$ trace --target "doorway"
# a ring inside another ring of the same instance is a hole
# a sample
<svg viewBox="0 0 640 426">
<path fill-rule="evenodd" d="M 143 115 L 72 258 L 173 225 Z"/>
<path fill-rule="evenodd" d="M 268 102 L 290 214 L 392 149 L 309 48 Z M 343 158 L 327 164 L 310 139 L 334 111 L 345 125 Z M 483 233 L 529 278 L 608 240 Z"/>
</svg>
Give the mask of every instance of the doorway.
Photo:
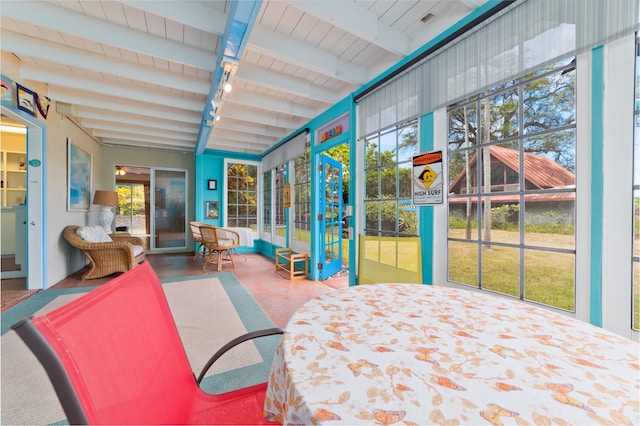
<svg viewBox="0 0 640 426">
<path fill-rule="evenodd" d="M 43 223 L 43 208 L 44 186 L 43 179 L 44 125 L 33 118 L 28 118 L 24 113 L 16 111 L 14 107 L 3 105 L 0 123 L 2 130 L 2 180 L 0 184 L 2 191 L 2 254 L 13 257 L 11 268 L 14 271 L 2 271 L 2 278 L 17 277 L 25 280 L 19 284 L 23 290 L 35 290 L 44 289 L 46 285 L 44 258 L 46 251 L 39 249 L 45 246 Z M 13 245 L 8 244 L 14 253 L 5 253 L 6 237 L 12 238 Z M 11 143 L 7 142 L 12 139 L 10 135 L 16 136 L 16 140 Z"/>
<path fill-rule="evenodd" d="M 341 277 L 349 275 L 349 250 L 352 221 L 351 214 L 352 210 L 349 204 L 350 169 L 349 144 L 345 142 L 328 149 L 319 155 L 322 173 L 319 180 L 320 187 L 319 196 L 319 210 L 323 218 L 320 224 L 320 233 L 319 264 L 322 265 L 319 271 L 319 279 L 325 280 L 331 277 Z"/>
<path fill-rule="evenodd" d="M 185 170 L 175 170 L 125 165 L 116 165 L 115 170 L 118 204 L 116 214 L 116 232 L 127 232 L 144 240 L 145 250 L 160 252 L 171 249 L 184 249 L 187 245 L 187 178 Z"/>
</svg>

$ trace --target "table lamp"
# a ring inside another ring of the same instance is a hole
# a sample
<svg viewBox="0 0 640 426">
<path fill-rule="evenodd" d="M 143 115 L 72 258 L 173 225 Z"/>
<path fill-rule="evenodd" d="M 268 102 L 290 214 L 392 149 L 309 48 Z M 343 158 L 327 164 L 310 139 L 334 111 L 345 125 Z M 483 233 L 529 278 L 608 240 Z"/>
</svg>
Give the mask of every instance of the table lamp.
<svg viewBox="0 0 640 426">
<path fill-rule="evenodd" d="M 96 190 L 93 203 L 95 205 L 99 205 L 103 206 L 101 210 L 99 218 L 101 225 L 107 234 L 112 234 L 112 224 L 114 216 L 112 209 L 112 207 L 118 205 L 118 197 L 116 191 Z"/>
</svg>

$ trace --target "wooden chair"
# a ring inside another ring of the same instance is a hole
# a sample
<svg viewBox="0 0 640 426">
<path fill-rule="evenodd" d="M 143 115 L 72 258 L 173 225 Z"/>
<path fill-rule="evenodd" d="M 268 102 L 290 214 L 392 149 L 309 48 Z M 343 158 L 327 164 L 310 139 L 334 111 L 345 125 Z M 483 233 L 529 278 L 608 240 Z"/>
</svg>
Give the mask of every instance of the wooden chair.
<svg viewBox="0 0 640 426">
<path fill-rule="evenodd" d="M 191 221 L 190 226 L 191 231 L 194 242 L 196 244 L 195 251 L 193 259 L 195 261 L 199 255 L 201 256 L 205 256 L 204 250 L 204 246 L 202 243 L 202 237 L 200 231 L 200 226 L 205 224 L 201 222 Z"/>
<path fill-rule="evenodd" d="M 204 374 L 223 353 L 242 342 L 259 337 L 283 333 L 282 329 L 274 328 L 250 332 L 231 341 L 212 356 L 196 380 L 192 370 L 160 282 L 148 262 L 144 263 L 84 295 L 48 313 L 16 323 L 12 327 L 36 356 L 47 372 L 70 424 L 271 424 L 263 418 L 265 383 L 218 395 L 206 394 L 199 386 Z"/>
<path fill-rule="evenodd" d="M 128 234 L 113 234 L 109 235 L 111 242 L 90 242 L 83 239 L 76 233 L 80 226 L 70 225 L 63 230 L 63 236 L 72 246 L 81 250 L 89 260 L 90 263 L 88 271 L 82 275 L 82 279 L 91 279 L 104 277 L 117 272 L 125 272 L 132 269 L 145 259 L 145 253 L 142 240 L 137 237 L 133 237 Z"/>
<path fill-rule="evenodd" d="M 238 233 L 228 229 L 216 227 L 208 225 L 202 225 L 200 228 L 204 250 L 208 253 L 202 269 L 206 271 L 206 267 L 208 263 L 217 264 L 217 271 L 222 271 L 223 264 L 231 263 L 235 269 L 235 262 L 233 256 L 232 250 L 240 245 L 240 238 Z"/>
</svg>

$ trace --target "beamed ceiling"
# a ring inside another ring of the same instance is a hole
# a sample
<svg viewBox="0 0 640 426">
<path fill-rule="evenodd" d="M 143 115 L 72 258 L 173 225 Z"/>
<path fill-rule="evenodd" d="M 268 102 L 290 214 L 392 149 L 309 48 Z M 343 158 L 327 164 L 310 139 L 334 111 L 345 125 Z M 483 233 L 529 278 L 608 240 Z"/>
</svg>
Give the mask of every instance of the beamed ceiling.
<svg viewBox="0 0 640 426">
<path fill-rule="evenodd" d="M 192 1 L 94 1 L 13 1 L 3 0 L 0 5 L 1 23 L 0 48 L 20 59 L 20 83 L 39 82 L 48 85 L 48 97 L 55 103 L 66 104 L 70 117 L 103 144 L 151 147 L 201 152 L 204 148 L 253 153 L 263 152 L 469 14 L 487 0 L 338 0 Z M 222 97 L 213 116 L 211 102 L 218 93 L 221 77 L 228 78 L 234 88 Z"/>
</svg>

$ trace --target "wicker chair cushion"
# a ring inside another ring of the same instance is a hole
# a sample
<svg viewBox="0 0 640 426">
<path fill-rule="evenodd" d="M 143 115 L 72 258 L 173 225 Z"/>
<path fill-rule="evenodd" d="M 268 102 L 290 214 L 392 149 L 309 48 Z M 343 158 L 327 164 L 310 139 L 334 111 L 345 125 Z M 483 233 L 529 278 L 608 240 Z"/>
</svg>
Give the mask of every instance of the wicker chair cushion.
<svg viewBox="0 0 640 426">
<path fill-rule="evenodd" d="M 79 237 L 88 242 L 114 242 L 101 226 L 82 226 L 77 229 L 76 233 Z"/>
<path fill-rule="evenodd" d="M 133 245 L 134 255 L 134 257 L 136 257 L 144 252 L 144 247 L 139 245 Z"/>
</svg>

